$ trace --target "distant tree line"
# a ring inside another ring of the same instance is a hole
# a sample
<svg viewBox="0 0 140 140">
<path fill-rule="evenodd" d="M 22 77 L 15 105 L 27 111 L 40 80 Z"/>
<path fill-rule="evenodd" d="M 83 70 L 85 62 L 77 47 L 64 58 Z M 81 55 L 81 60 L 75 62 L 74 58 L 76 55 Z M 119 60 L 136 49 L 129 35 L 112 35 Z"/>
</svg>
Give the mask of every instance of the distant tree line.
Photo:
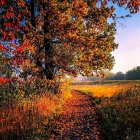
<svg viewBox="0 0 140 140">
<path fill-rule="evenodd" d="M 140 80 L 140 66 L 138 66 L 134 68 L 133 69 L 128 71 L 124 74 L 122 72 L 118 72 L 115 74 L 110 72 L 106 72 L 105 75 L 105 79 L 108 80 Z"/>
<path fill-rule="evenodd" d="M 109 71 L 105 71 L 104 73 L 104 77 L 99 77 L 95 75 L 91 77 L 87 77 L 87 80 L 90 81 L 95 81 L 110 80 L 140 80 L 140 66 L 138 66 L 126 72 L 125 74 L 122 72 L 113 73 Z"/>
</svg>

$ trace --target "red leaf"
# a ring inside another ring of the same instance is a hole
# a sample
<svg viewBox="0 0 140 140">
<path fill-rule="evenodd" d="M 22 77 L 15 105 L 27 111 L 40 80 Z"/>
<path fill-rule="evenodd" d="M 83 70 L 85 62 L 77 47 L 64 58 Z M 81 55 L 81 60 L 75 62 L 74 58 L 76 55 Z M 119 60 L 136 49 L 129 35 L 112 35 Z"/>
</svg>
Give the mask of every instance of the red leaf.
<svg viewBox="0 0 140 140">
<path fill-rule="evenodd" d="M 0 0 L 0 5 L 5 5 L 5 3 L 6 5 L 5 0 Z"/>
<path fill-rule="evenodd" d="M 14 12 L 6 12 L 5 16 L 6 18 L 10 18 L 14 17 Z"/>
<path fill-rule="evenodd" d="M 14 57 L 13 59 L 12 57 L 12 65 L 15 65 L 16 66 L 21 64 L 23 60 L 22 58 L 18 58 Z"/>
<path fill-rule="evenodd" d="M 9 22 L 4 22 L 4 26 L 9 27 L 11 27 L 11 23 Z"/>
<path fill-rule="evenodd" d="M 11 40 L 14 40 L 15 39 L 14 34 L 10 31 L 8 35 L 10 36 Z"/>
<path fill-rule="evenodd" d="M 24 31 L 27 31 L 28 29 L 27 25 L 26 27 L 25 25 L 23 28 Z"/>
<path fill-rule="evenodd" d="M 0 77 L 0 85 L 7 83 L 11 80 L 10 79 L 2 77 Z"/>
<path fill-rule="evenodd" d="M 4 45 L 0 45 L 0 51 L 5 52 L 6 52 L 6 48 L 5 50 Z"/>
<path fill-rule="evenodd" d="M 3 33 L 3 39 L 5 40 L 7 36 L 7 35 L 4 31 Z"/>
</svg>

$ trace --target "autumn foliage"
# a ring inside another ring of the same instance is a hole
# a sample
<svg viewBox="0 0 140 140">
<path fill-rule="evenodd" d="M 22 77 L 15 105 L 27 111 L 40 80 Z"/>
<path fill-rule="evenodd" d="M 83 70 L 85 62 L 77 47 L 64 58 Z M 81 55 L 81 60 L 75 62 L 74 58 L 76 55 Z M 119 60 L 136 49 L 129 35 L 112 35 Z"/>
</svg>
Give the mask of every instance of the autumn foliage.
<svg viewBox="0 0 140 140">
<path fill-rule="evenodd" d="M 103 75 L 103 70 L 110 70 L 114 64 L 114 58 L 111 52 L 119 47 L 115 41 L 116 25 L 116 19 L 120 18 L 115 13 L 116 4 L 120 7 L 126 8 L 130 13 L 135 13 L 139 11 L 140 4 L 139 0 L 94 0 L 16 0 L 0 0 L 0 78 L 0 115 L 0 132 L 2 132 L 2 138 L 8 139 L 12 137 L 12 139 L 42 139 L 47 137 L 52 128 L 48 126 L 48 122 L 51 117 L 57 116 L 60 109 L 65 103 L 66 100 L 73 96 L 70 91 L 66 92 L 66 88 L 62 88 L 66 83 L 64 79 L 70 76 L 75 76 L 79 74 L 88 76 L 96 74 L 99 75 Z M 59 95 L 52 94 L 54 93 L 59 93 Z"/>
<path fill-rule="evenodd" d="M 74 76 L 78 74 L 87 75 L 97 74 L 101 75 L 104 69 L 111 69 L 114 63 L 114 59 L 111 52 L 118 47 L 114 40 L 114 36 L 116 31 L 115 26 L 115 8 L 114 3 L 121 7 L 125 7 L 127 9 L 132 13 L 138 12 L 140 4 L 138 0 L 123 1 L 117 0 L 113 0 L 110 2 L 106 0 L 96 1 L 84 1 L 82 0 L 78 1 L 74 0 L 70 1 L 59 1 L 55 0 L 51 1 L 44 1 L 32 0 L 28 1 L 24 0 L 16 1 L 18 0 L 11 0 L 10 2 L 7 0 L 0 0 L 0 7 L 1 11 L 0 14 L 1 18 L 0 27 L 1 27 L 0 32 L 1 39 L 0 41 L 1 59 L 9 58 L 4 62 L 6 66 L 8 66 L 11 71 L 11 75 L 18 68 L 19 72 L 19 76 L 24 74 L 24 78 L 35 76 L 40 77 L 45 77 L 50 80 L 52 80 L 57 76 L 68 74 L 69 75 L 74 75 Z M 108 23 L 108 19 L 113 19 L 112 23 Z M 29 67 L 23 68 L 23 67 L 26 63 Z M 9 77 L 10 75 L 5 75 L 4 73 L 4 77 Z"/>
<path fill-rule="evenodd" d="M 9 82 L 9 79 L 8 78 L 4 78 L 0 77 L 0 84 L 3 84 Z"/>
</svg>

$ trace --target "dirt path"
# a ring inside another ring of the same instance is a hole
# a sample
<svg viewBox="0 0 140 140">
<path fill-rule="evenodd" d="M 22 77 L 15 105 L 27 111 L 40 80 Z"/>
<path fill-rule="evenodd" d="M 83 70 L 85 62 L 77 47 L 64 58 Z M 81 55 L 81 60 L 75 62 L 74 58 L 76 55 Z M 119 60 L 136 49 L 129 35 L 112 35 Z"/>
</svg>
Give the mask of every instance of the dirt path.
<svg viewBox="0 0 140 140">
<path fill-rule="evenodd" d="M 53 125 L 54 125 L 55 130 L 50 139 L 51 140 L 101 140 L 100 135 L 100 131 L 99 126 L 97 121 L 98 119 L 98 117 L 95 110 L 96 110 L 96 108 L 93 104 L 91 100 L 91 97 L 87 95 L 76 91 L 72 91 L 73 96 L 64 104 L 65 108 L 63 112 L 61 113 L 60 117 L 55 120 Z"/>
</svg>

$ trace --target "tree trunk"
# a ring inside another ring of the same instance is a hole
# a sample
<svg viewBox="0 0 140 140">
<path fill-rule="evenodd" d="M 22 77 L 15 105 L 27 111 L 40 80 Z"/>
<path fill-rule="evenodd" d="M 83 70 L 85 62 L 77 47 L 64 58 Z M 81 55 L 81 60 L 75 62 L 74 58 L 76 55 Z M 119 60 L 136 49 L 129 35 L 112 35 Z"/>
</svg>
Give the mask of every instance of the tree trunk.
<svg viewBox="0 0 140 140">
<path fill-rule="evenodd" d="M 36 26 L 35 21 L 36 17 L 35 19 L 35 0 L 31 0 L 31 23 L 34 28 Z"/>
<path fill-rule="evenodd" d="M 44 70 L 46 78 L 46 79 L 53 80 L 54 77 L 53 72 L 54 67 L 53 64 L 52 59 L 51 61 L 52 55 L 52 50 L 53 52 L 52 47 L 50 43 L 50 40 L 45 37 L 46 34 L 49 33 L 49 23 L 48 16 L 48 12 L 46 12 L 45 5 L 43 6 L 44 10 L 44 15 L 45 13 L 44 18 L 44 45 L 43 43 L 45 50 L 45 72 Z M 49 57 L 49 61 L 48 59 Z"/>
<path fill-rule="evenodd" d="M 43 4 L 44 18 L 44 23 L 43 28 L 44 32 L 44 38 L 43 45 L 45 56 L 45 61 L 44 63 L 45 67 L 43 67 L 43 62 L 42 62 L 39 60 L 39 55 L 37 54 L 38 56 L 36 56 L 36 62 L 37 66 L 41 68 L 42 70 L 39 74 L 40 77 L 43 77 L 43 75 L 47 78 L 45 79 L 53 80 L 54 76 L 53 75 L 53 64 L 51 60 L 52 56 L 52 47 L 50 43 L 50 40 L 49 39 L 45 37 L 46 34 L 49 33 L 49 26 L 48 13 L 45 6 L 48 6 L 44 4 L 46 3 L 41 3 Z M 36 23 L 35 10 L 35 0 L 31 0 L 31 23 L 34 28 L 36 27 Z M 42 53 L 41 52 L 38 48 L 38 53 Z"/>
</svg>

